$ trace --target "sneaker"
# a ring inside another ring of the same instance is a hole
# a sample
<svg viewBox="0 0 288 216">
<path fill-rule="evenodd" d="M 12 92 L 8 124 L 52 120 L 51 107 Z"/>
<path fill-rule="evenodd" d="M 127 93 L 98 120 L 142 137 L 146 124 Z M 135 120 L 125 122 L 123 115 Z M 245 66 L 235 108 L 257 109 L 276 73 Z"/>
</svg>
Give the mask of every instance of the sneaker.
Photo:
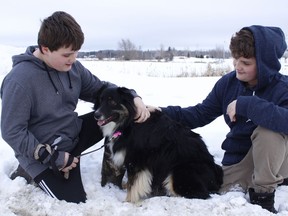
<svg viewBox="0 0 288 216">
<path fill-rule="evenodd" d="M 31 178 L 19 164 L 17 168 L 10 176 L 10 179 L 13 180 L 17 177 L 22 177 L 26 180 L 28 184 L 32 184 L 34 182 L 32 178 L 32 176 Z"/>
<path fill-rule="evenodd" d="M 261 206 L 262 208 L 267 210 L 275 214 L 277 214 L 277 212 L 274 206 L 275 191 L 272 193 L 256 193 L 253 188 L 249 188 L 249 192 L 250 202 L 252 204 L 256 204 Z"/>
</svg>

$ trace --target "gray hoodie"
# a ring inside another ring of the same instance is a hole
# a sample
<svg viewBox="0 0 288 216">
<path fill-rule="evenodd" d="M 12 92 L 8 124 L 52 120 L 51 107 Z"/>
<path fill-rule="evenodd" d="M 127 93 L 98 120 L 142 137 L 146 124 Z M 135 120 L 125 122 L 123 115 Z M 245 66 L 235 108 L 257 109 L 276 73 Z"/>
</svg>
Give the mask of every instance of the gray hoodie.
<svg viewBox="0 0 288 216">
<path fill-rule="evenodd" d="M 35 148 L 39 143 L 46 144 L 52 144 L 57 138 L 61 137 L 61 141 L 58 144 L 58 150 L 69 152 L 74 148 L 76 144 L 75 140 L 80 132 L 82 122 L 75 111 L 77 105 L 78 99 L 93 102 L 93 97 L 106 82 L 101 81 L 82 65 L 80 62 L 76 61 L 69 72 L 59 72 L 52 68 L 45 66 L 44 62 L 34 56 L 33 53 L 36 47 L 28 47 L 24 54 L 17 55 L 12 57 L 13 63 L 13 68 L 7 75 L 4 80 L 1 88 L 2 106 L 1 125 L 2 137 L 13 149 L 20 164 L 30 176 L 35 177 L 49 167 L 40 163 L 34 159 L 33 155 Z"/>
</svg>

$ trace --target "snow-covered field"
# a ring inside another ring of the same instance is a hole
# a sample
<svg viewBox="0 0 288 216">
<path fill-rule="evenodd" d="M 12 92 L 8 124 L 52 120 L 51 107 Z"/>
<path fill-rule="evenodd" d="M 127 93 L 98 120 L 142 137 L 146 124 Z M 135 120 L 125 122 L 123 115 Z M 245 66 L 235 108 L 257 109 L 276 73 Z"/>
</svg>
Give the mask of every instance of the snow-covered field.
<svg viewBox="0 0 288 216">
<path fill-rule="evenodd" d="M 84 185 L 88 196 L 88 202 L 79 204 L 70 203 L 53 199 L 49 197 L 37 187 L 31 185 L 27 185 L 24 179 L 18 178 L 13 181 L 9 179 L 9 175 L 18 165 L 11 148 L 0 138 L 0 215 L 10 216 L 14 215 L 25 216 L 98 216 L 106 216 L 123 215 L 132 216 L 136 215 L 143 216 L 193 215 L 197 216 L 244 215 L 273 215 L 257 205 L 251 205 L 246 194 L 238 191 L 230 192 L 224 195 L 213 195 L 209 200 L 189 199 L 178 197 L 154 197 L 137 204 L 125 203 L 126 190 L 120 190 L 112 185 L 101 187 L 100 182 L 100 173 L 103 150 L 82 157 L 81 168 Z M 186 106 L 193 105 L 203 100 L 220 77 L 175 77 L 183 72 L 195 72 L 200 73 L 208 67 L 206 62 L 196 63 L 188 59 L 179 59 L 169 63 L 161 62 L 138 62 L 82 61 L 82 63 L 101 79 L 109 81 L 121 86 L 134 88 L 143 99 L 146 104 L 159 106 L 176 105 Z M 223 154 L 220 146 L 228 130 L 222 118 L 219 118 L 205 127 L 196 129 L 203 137 L 210 151 L 214 156 L 217 163 L 221 161 Z M 25 49 L 2 46 L 0 44 L 0 74 L 1 80 L 11 67 L 11 55 L 24 51 Z M 278 215 L 288 216 L 288 186 L 282 186 L 277 188 L 275 208 L 279 210 Z M 80 115 L 91 110 L 92 104 L 80 101 L 77 110 Z M 224 65 L 231 65 L 231 60 L 220 63 Z M 98 143 L 93 149 L 99 147 L 103 143 Z M 281 71 L 287 74 L 287 67 Z"/>
</svg>

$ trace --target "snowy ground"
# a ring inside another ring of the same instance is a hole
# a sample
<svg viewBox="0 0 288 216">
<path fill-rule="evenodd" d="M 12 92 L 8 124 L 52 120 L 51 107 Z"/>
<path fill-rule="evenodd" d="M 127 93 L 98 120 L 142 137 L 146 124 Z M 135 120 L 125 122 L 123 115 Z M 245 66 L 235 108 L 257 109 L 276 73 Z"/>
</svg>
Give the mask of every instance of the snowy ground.
<svg viewBox="0 0 288 216">
<path fill-rule="evenodd" d="M 49 197 L 38 188 L 32 185 L 27 185 L 24 179 L 18 178 L 13 181 L 9 179 L 9 175 L 18 165 L 11 149 L 1 138 L 0 140 L 0 215 L 10 216 L 14 215 L 27 216 L 63 216 L 109 216 L 120 215 L 135 216 L 161 216 L 176 215 L 183 216 L 187 215 L 204 216 L 229 215 L 233 216 L 252 215 L 273 215 L 257 205 L 251 205 L 246 194 L 238 191 L 230 192 L 224 195 L 213 195 L 210 199 L 206 200 L 165 197 L 154 197 L 137 204 L 125 203 L 126 190 L 121 190 L 111 185 L 101 188 L 100 181 L 100 171 L 103 151 L 101 150 L 83 157 L 81 164 L 82 177 L 89 200 L 85 203 L 75 204 L 56 200 Z M 162 63 L 162 69 L 151 63 L 120 63 L 85 61 L 84 64 L 101 79 L 110 81 L 118 85 L 133 88 L 140 94 L 146 104 L 163 106 L 172 105 L 189 106 L 202 101 L 219 77 L 202 78 L 204 77 L 182 78 L 155 76 L 156 71 L 169 71 L 173 74 L 178 73 L 179 67 Z M 220 145 L 228 130 L 221 117 L 209 125 L 194 131 L 201 133 L 208 146 L 209 150 L 214 156 L 217 163 L 221 161 L 223 154 Z M 288 216 L 288 186 L 282 186 L 277 188 L 275 208 L 279 210 L 278 216 Z M 0 46 L 0 70 L 1 80 L 11 66 L 10 56 L 22 49 L 18 49 Z M 80 115 L 91 110 L 92 104 L 80 102 L 77 110 Z M 190 68 L 193 63 L 186 62 L 182 68 Z M 100 147 L 102 143 L 98 143 L 95 147 Z M 153 72 L 154 76 L 148 76 Z"/>
</svg>

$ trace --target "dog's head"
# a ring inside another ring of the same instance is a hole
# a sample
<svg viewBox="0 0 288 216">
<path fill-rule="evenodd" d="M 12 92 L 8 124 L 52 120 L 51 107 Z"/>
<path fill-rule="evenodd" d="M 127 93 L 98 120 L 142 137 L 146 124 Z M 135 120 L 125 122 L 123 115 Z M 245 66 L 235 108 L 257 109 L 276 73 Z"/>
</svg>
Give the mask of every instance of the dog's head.
<svg viewBox="0 0 288 216">
<path fill-rule="evenodd" d="M 94 115 L 96 120 L 98 124 L 102 129 L 104 133 L 104 136 L 108 136 L 120 128 L 126 127 L 126 125 L 130 124 L 134 119 L 136 112 L 133 99 L 134 99 L 133 95 L 131 94 L 130 90 L 124 87 L 106 87 L 101 93 L 98 98 L 98 102 L 94 104 L 94 108 L 95 112 Z"/>
</svg>

